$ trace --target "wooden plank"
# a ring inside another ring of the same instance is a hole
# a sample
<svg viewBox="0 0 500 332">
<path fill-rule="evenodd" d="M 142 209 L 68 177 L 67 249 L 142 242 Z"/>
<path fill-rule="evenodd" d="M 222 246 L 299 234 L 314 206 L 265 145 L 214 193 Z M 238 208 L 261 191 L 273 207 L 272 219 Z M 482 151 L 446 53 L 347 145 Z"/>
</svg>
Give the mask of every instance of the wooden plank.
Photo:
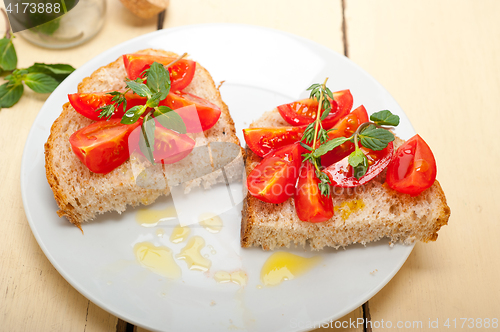
<svg viewBox="0 0 500 332">
<path fill-rule="evenodd" d="M 0 191 L 0 210 L 2 214 L 0 221 L 0 254 L 2 261 L 0 272 L 0 329 L 7 331 L 115 331 L 118 319 L 95 305 L 80 294 L 62 278 L 46 258 L 34 238 L 28 225 L 22 203 L 19 183 L 21 159 L 24 144 L 32 123 L 48 95 L 39 95 L 25 88 L 25 93 L 20 102 L 12 108 L 0 110 L 0 173 L 2 177 L 2 185 Z M 108 0 L 108 8 L 107 21 L 103 29 L 95 38 L 80 46 L 64 50 L 55 50 L 43 49 L 32 45 L 21 37 L 15 38 L 14 43 L 19 58 L 18 68 L 28 67 L 35 62 L 56 63 L 69 63 L 77 67 L 114 45 L 144 33 L 156 30 L 156 22 L 139 20 L 127 12 L 118 1 Z"/>
<path fill-rule="evenodd" d="M 346 7 L 348 49 L 351 59 L 369 72 L 389 90 L 408 115 L 416 130 L 433 149 L 438 165 L 438 177 L 446 194 L 452 213 L 448 226 L 440 230 L 438 242 L 426 244 L 419 243 L 401 270 L 389 284 L 369 302 L 373 321 L 409 322 L 422 321 L 422 328 L 412 329 L 416 331 L 436 330 L 429 327 L 429 322 L 438 319 L 441 328 L 448 318 L 453 329 L 453 319 L 457 319 L 457 328 L 463 327 L 460 318 L 488 319 L 499 318 L 500 300 L 498 253 L 500 246 L 497 236 L 500 232 L 500 210 L 495 193 L 500 184 L 497 168 L 500 158 L 496 144 L 500 140 L 498 106 L 500 102 L 499 58 L 500 53 L 498 16 L 500 1 L 412 1 L 386 0 L 374 2 L 367 0 L 347 0 Z"/>
</svg>

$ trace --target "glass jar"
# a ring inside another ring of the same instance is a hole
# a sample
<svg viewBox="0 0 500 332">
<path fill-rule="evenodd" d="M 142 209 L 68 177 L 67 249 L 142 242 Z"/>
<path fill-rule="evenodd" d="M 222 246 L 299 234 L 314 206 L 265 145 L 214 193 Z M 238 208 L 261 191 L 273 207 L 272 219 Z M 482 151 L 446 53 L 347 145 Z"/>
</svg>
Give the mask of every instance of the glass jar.
<svg viewBox="0 0 500 332">
<path fill-rule="evenodd" d="M 49 48 L 59 49 L 72 47 L 83 43 L 97 34 L 103 26 L 106 12 L 106 0 L 79 0 L 76 6 L 64 15 L 54 20 L 30 29 L 15 33 L 36 45 Z"/>
</svg>

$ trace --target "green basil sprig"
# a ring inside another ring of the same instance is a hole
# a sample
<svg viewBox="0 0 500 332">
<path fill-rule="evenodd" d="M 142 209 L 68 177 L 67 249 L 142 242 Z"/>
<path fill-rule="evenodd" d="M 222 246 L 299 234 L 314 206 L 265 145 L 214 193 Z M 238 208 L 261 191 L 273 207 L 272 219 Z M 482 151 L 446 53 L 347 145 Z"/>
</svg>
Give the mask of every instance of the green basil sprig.
<svg viewBox="0 0 500 332">
<path fill-rule="evenodd" d="M 2 9 L 6 22 L 6 33 L 0 41 L 0 73 L 7 72 L 12 72 L 3 79 L 7 82 L 0 85 L 0 108 L 9 108 L 16 104 L 20 99 L 24 92 L 24 84 L 37 93 L 50 93 L 70 74 L 76 69 L 71 66 L 66 64 L 50 64 L 36 63 L 28 68 L 20 69 L 16 69 L 18 60 L 17 55 L 12 39 L 13 37 L 10 30 L 10 26 L 7 20 L 4 10 Z"/>
<path fill-rule="evenodd" d="M 51 93 L 71 72 L 75 70 L 72 66 L 68 65 L 54 64 L 37 64 L 25 69 L 16 69 L 9 75 L 5 76 L 6 83 L 0 86 L 0 107 L 5 108 L 11 107 L 19 101 L 24 91 L 23 83 L 27 85 L 29 88 L 38 93 Z M 50 69 L 64 66 L 65 70 L 58 70 L 50 71 Z"/>
<path fill-rule="evenodd" d="M 397 126 L 400 122 L 399 116 L 392 114 L 389 110 L 385 110 L 373 114 L 369 117 L 371 121 L 361 124 L 353 135 L 349 137 L 340 137 L 326 142 L 313 151 L 311 158 L 319 158 L 344 143 L 350 141 L 355 144 L 355 150 L 349 155 L 348 160 L 349 164 L 353 167 L 353 175 L 358 179 L 365 175 L 368 169 L 368 159 L 358 145 L 360 144 L 366 148 L 376 151 L 384 150 L 395 138 L 394 134 L 382 125 Z"/>
<path fill-rule="evenodd" d="M 122 92 L 117 91 L 109 92 L 113 96 L 111 105 L 106 105 L 96 110 L 100 112 L 99 117 L 104 117 L 108 119 L 118 110 L 120 106 L 126 109 L 126 101 L 125 94 L 131 91 L 139 96 L 147 98 L 146 104 L 134 106 L 125 112 L 121 119 L 121 123 L 126 124 L 132 124 L 136 122 L 144 115 L 139 144 L 140 150 L 152 164 L 156 164 L 153 157 L 156 125 L 156 120 L 162 126 L 182 134 L 186 134 L 186 126 L 180 115 L 167 106 L 159 106 L 160 102 L 168 96 L 171 86 L 170 76 L 165 66 L 157 62 L 153 62 L 150 67 L 145 72 L 142 78 L 138 78 L 135 80 L 126 80 L 126 90 Z"/>
</svg>

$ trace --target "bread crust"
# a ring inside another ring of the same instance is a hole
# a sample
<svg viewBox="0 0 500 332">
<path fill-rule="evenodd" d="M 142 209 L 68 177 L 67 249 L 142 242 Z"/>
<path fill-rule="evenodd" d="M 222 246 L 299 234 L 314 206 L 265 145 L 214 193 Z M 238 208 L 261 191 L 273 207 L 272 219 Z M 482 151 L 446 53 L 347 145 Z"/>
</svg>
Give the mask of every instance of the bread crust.
<svg viewBox="0 0 500 332">
<path fill-rule="evenodd" d="M 45 162 L 47 179 L 59 208 L 58 215 L 66 217 L 70 222 L 78 226 L 83 222 L 91 220 L 98 214 L 113 210 L 122 213 L 128 205 L 135 206 L 139 204 L 149 205 L 161 195 L 169 195 L 165 170 L 161 165 L 151 171 L 149 180 L 152 188 L 143 188 L 136 185 L 132 169 L 139 161 L 130 159 L 126 162 L 108 174 L 98 174 L 90 172 L 72 152 L 69 142 L 69 137 L 73 132 L 94 122 L 77 113 L 70 104 L 65 103 L 61 114 L 52 125 L 49 138 L 45 144 Z M 212 142 L 229 142 L 239 145 L 239 141 L 235 133 L 234 123 L 229 113 L 227 105 L 222 101 L 220 93 L 207 70 L 198 63 L 193 81 L 184 91 L 194 93 L 218 105 L 221 110 L 221 117 L 215 126 L 196 138 L 197 146 L 204 144 L 208 145 Z M 78 86 L 78 93 L 100 91 L 117 90 L 125 87 L 124 79 L 126 74 L 124 69 L 122 57 L 105 66 L 101 67 L 80 82 Z M 191 181 L 190 187 L 202 184 L 206 187 L 224 180 L 220 170 L 202 178 Z M 175 53 L 152 49 L 145 49 L 135 53 L 152 54 L 177 57 Z M 180 162 L 179 168 L 189 169 L 195 161 L 193 156 Z M 243 151 L 238 158 L 242 160 Z"/>
<path fill-rule="evenodd" d="M 409 245 L 417 240 L 425 242 L 436 240 L 441 227 L 447 224 L 451 212 L 440 184 L 437 180 L 431 187 L 416 197 L 394 191 L 385 184 L 386 170 L 367 184 L 353 189 L 346 189 L 333 194 L 335 213 L 331 220 L 319 223 L 302 222 L 296 215 L 293 197 L 280 204 L 273 204 L 262 202 L 248 193 L 243 204 L 241 228 L 241 246 L 245 248 L 253 246 L 261 246 L 263 250 L 271 250 L 282 247 L 299 246 L 305 247 L 308 242 L 312 250 L 318 250 L 328 247 L 338 248 L 357 243 L 365 244 L 387 237 L 391 243 L 401 242 Z M 250 127 L 262 127 L 271 125 L 279 126 L 277 110 L 267 113 Z M 247 177 L 262 159 L 246 147 L 245 169 Z M 397 138 L 395 142 L 395 149 L 404 142 Z"/>
</svg>

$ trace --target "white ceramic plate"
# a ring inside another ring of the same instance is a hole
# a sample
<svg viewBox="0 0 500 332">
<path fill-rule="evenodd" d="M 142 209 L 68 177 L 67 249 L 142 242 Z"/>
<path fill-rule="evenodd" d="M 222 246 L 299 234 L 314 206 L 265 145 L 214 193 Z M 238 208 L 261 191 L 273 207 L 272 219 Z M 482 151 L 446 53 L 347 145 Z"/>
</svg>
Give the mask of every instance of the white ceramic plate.
<svg viewBox="0 0 500 332">
<path fill-rule="evenodd" d="M 76 92 L 78 83 L 96 69 L 113 61 L 123 54 L 146 48 L 159 48 L 179 53 L 188 52 L 192 58 L 209 70 L 216 82 L 224 80 L 221 93 L 233 116 L 239 138 L 243 142 L 241 131 L 264 112 L 280 104 L 306 97 L 306 87 L 328 78 L 331 91 L 349 88 L 354 96 L 354 107 L 364 104 L 369 113 L 388 108 L 401 117 L 401 124 L 396 131 L 403 138 L 410 138 L 415 133 L 404 113 L 387 91 L 369 75 L 345 57 L 311 41 L 282 32 L 251 26 L 227 24 L 212 24 L 181 27 L 159 31 L 136 38 L 106 51 L 79 68 L 52 93 L 36 118 L 26 143 L 22 161 L 21 182 L 24 207 L 32 230 L 41 248 L 59 273 L 83 295 L 102 308 L 123 319 L 147 329 L 165 331 L 220 331 L 236 329 L 247 331 L 296 331 L 309 330 L 321 323 L 340 318 L 371 298 L 396 274 L 414 247 L 397 245 L 391 248 L 386 240 L 365 246 L 354 245 L 345 250 L 330 249 L 317 253 L 296 249 L 290 251 L 306 257 L 322 255 L 322 263 L 308 273 L 274 287 L 259 288 L 261 267 L 271 254 L 258 248 L 241 249 L 239 245 L 240 214 L 241 204 L 223 214 L 224 228 L 219 234 L 211 234 L 201 227 L 192 227 L 191 235 L 201 235 L 216 253 L 206 248 L 201 252 L 212 260 L 212 268 L 206 273 L 188 270 L 184 261 L 177 261 L 182 270 L 182 279 L 170 281 L 140 266 L 134 259 L 133 244 L 148 240 L 157 245 L 167 245 L 177 254 L 186 243 L 174 245 L 168 239 L 176 220 L 150 228 L 141 227 L 136 221 L 137 210 L 129 209 L 125 214 L 109 213 L 84 226 L 85 235 L 56 214 L 57 207 L 45 176 L 43 145 L 49 135 L 50 127 L 59 114 L 68 94 Z M 243 269 L 249 276 L 248 284 L 242 288 L 235 284 L 217 284 L 212 275 L 219 270 L 229 271 Z M 148 208 L 159 209 L 173 203 L 168 199 L 163 199 Z M 160 228 L 166 232 L 163 238 L 156 236 L 155 231 Z"/>
</svg>

